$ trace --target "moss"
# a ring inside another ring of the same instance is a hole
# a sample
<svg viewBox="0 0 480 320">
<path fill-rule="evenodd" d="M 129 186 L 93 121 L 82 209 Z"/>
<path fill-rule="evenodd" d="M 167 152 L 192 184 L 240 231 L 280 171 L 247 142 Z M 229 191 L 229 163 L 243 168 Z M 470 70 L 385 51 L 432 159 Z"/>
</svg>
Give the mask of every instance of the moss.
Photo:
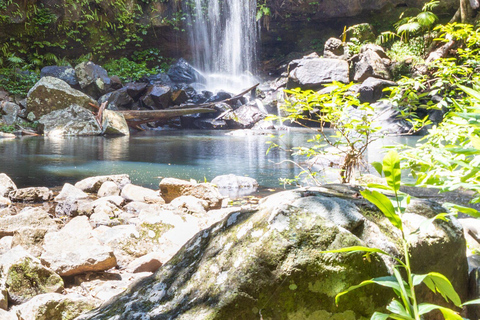
<svg viewBox="0 0 480 320">
<path fill-rule="evenodd" d="M 175 227 L 172 225 L 163 223 L 153 224 L 147 223 L 143 223 L 138 227 L 139 235 L 139 239 L 131 236 L 120 244 L 121 249 L 130 255 L 136 257 L 140 257 L 150 252 L 152 248 L 158 244 L 160 239 L 166 232 Z"/>
</svg>

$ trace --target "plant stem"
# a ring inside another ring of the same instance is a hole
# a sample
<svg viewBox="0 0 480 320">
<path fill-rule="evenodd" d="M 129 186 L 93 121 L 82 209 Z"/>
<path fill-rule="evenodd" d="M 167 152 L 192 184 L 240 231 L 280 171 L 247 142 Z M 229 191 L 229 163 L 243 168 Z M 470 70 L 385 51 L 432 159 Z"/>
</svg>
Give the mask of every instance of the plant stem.
<svg viewBox="0 0 480 320">
<path fill-rule="evenodd" d="M 411 269 L 410 259 L 409 255 L 408 244 L 404 233 L 402 229 L 402 233 L 403 249 L 404 251 L 406 268 L 408 284 L 410 289 L 412 303 L 413 305 L 413 315 L 415 320 L 421 320 L 419 315 L 417 302 L 413 280 Z"/>
</svg>

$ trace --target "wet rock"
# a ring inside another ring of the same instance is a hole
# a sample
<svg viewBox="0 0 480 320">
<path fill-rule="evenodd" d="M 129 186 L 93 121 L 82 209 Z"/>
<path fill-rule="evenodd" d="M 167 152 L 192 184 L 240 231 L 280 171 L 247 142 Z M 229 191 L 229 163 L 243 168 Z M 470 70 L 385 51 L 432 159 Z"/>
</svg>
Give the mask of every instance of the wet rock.
<svg viewBox="0 0 480 320">
<path fill-rule="evenodd" d="M 181 58 L 174 64 L 170 68 L 167 73 L 171 81 L 178 83 L 189 83 L 198 82 L 205 78 L 188 63 L 188 62 Z"/>
<path fill-rule="evenodd" d="M 130 179 L 128 174 L 121 174 L 119 175 L 97 176 L 87 178 L 80 181 L 75 184 L 75 187 L 79 188 L 85 192 L 92 193 L 97 193 L 102 184 L 107 181 L 111 181 L 115 183 L 121 189 L 126 185 L 131 183 Z"/>
<path fill-rule="evenodd" d="M 187 93 L 182 89 L 172 92 L 171 99 L 173 103 L 173 105 L 179 105 L 185 103 L 189 98 Z"/>
<path fill-rule="evenodd" d="M 28 188 L 23 188 L 10 192 L 9 197 L 12 201 L 17 202 L 43 202 L 48 201 L 54 196 L 51 190 L 45 187 L 30 187 Z"/>
<path fill-rule="evenodd" d="M 131 97 L 128 92 L 128 88 L 123 88 L 106 94 L 100 97 L 98 101 L 99 105 L 106 102 L 107 104 L 106 109 L 115 111 L 120 110 L 129 110 L 132 108 L 134 101 Z"/>
<path fill-rule="evenodd" d="M 15 231 L 19 230 L 22 228 L 26 227 L 42 229 L 56 230 L 57 226 L 56 222 L 52 219 L 46 211 L 40 208 L 34 208 L 30 207 L 24 209 L 17 214 L 12 216 L 6 216 L 0 218 L 0 237 L 7 236 L 13 236 Z"/>
<path fill-rule="evenodd" d="M 243 105 L 223 118 L 228 121 L 229 127 L 234 128 L 252 128 L 258 121 L 263 120 L 267 115 L 261 111 L 257 107 L 250 105 Z"/>
<path fill-rule="evenodd" d="M 196 128 L 204 130 L 223 129 L 227 129 L 228 127 L 227 123 L 223 120 L 207 119 L 197 119 L 193 121 L 193 124 Z"/>
<path fill-rule="evenodd" d="M 71 67 L 67 66 L 47 66 L 42 68 L 40 73 L 40 77 L 54 77 L 60 79 L 64 81 L 71 86 L 74 87 L 79 85 L 76 75 L 75 71 L 76 70 Z"/>
<path fill-rule="evenodd" d="M 130 201 L 134 201 L 150 203 L 164 204 L 166 202 L 160 196 L 159 192 L 154 190 L 131 184 L 127 184 L 121 191 L 121 196 L 126 199 Z"/>
<path fill-rule="evenodd" d="M 218 102 L 231 98 L 233 95 L 227 92 L 223 91 L 219 91 L 214 95 L 208 98 L 209 99 L 205 102 Z"/>
<path fill-rule="evenodd" d="M 73 294 L 64 295 L 56 293 L 50 293 L 37 296 L 26 303 L 14 308 L 14 312 L 23 320 L 39 320 L 43 319 L 48 320 L 72 320 L 83 313 L 92 309 L 99 305 L 100 301 Z"/>
<path fill-rule="evenodd" d="M 51 232 L 46 235 L 44 245 L 45 251 L 40 258 L 44 263 L 61 276 L 69 276 L 90 271 L 101 271 L 109 269 L 116 266 L 116 259 L 111 248 L 103 245 L 93 236 L 92 229 L 87 217 L 83 216 L 79 216 L 71 220 L 64 228 L 57 232 Z"/>
<path fill-rule="evenodd" d="M 4 103 L 0 104 L 1 108 L 0 110 L 1 112 L 2 110 L 4 115 L 2 117 L 3 122 L 7 125 L 11 125 L 15 123 L 16 122 L 21 111 L 22 110 L 20 106 L 12 102 L 2 102 Z"/>
<path fill-rule="evenodd" d="M 59 79 L 47 76 L 38 81 L 29 91 L 27 97 L 27 114 L 32 114 L 37 119 L 52 112 L 52 111 L 64 109 L 70 106 L 75 105 L 82 107 L 86 109 L 91 109 L 90 104 L 96 104 L 96 101 L 87 95 L 77 90 L 73 89 L 65 82 Z"/>
<path fill-rule="evenodd" d="M 109 135 L 116 135 L 129 136 L 130 134 L 129 128 L 127 123 L 123 115 L 114 111 L 108 110 L 104 110 L 103 114 L 102 129 L 102 134 Z"/>
<path fill-rule="evenodd" d="M 89 95 L 97 99 L 104 94 L 115 89 L 119 89 L 117 84 L 113 84 L 106 70 L 100 66 L 90 61 L 81 63 L 75 67 L 76 75 L 81 88 L 85 92 Z"/>
<path fill-rule="evenodd" d="M 156 272 L 162 265 L 162 258 L 159 254 L 155 252 L 151 252 L 141 257 L 136 259 L 130 263 L 127 267 L 127 270 L 129 270 L 134 273 L 147 272 Z"/>
<path fill-rule="evenodd" d="M 15 134 L 0 132 L 0 139 L 14 139 L 16 138 Z"/>
<path fill-rule="evenodd" d="M 209 205 L 207 201 L 199 199 L 195 197 L 191 196 L 181 196 L 172 200 L 170 203 L 173 206 L 180 209 L 189 214 L 195 214 L 200 215 L 205 214 L 208 209 Z"/>
<path fill-rule="evenodd" d="M 389 69 L 390 61 L 381 47 L 374 45 L 369 45 L 362 47 L 360 54 L 353 58 L 352 57 L 353 67 L 353 80 L 356 82 L 364 82 L 367 78 L 372 77 L 388 80 L 392 78 Z"/>
<path fill-rule="evenodd" d="M 67 183 L 62 187 L 62 189 L 60 192 L 54 199 L 57 202 L 63 201 L 67 199 L 77 200 L 82 199 L 86 199 L 89 197 L 88 194 L 77 188 L 71 184 Z"/>
<path fill-rule="evenodd" d="M 359 99 L 363 102 L 368 102 L 372 103 L 375 102 L 384 96 L 383 88 L 384 89 L 388 87 L 397 86 L 396 82 L 376 78 L 370 77 L 363 82 L 359 88 Z"/>
<path fill-rule="evenodd" d="M 0 196 L 7 197 L 11 191 L 13 191 L 17 189 L 17 188 L 14 182 L 4 173 L 0 173 Z"/>
<path fill-rule="evenodd" d="M 211 184 L 207 183 L 196 183 L 184 180 L 177 179 L 173 178 L 166 178 L 161 181 L 159 186 L 160 188 L 162 197 L 165 199 L 166 203 L 170 202 L 174 199 L 181 196 L 192 196 L 201 199 L 206 200 L 209 204 L 210 209 L 221 208 L 222 197 L 217 188 Z"/>
<path fill-rule="evenodd" d="M 118 185 L 111 181 L 105 181 L 98 190 L 97 195 L 99 197 L 118 196 L 120 193 L 120 189 L 118 186 Z"/>
<path fill-rule="evenodd" d="M 3 254 L 0 263 L 1 281 L 4 287 L 7 289 L 9 300 L 14 304 L 24 303 L 37 295 L 50 292 L 62 292 L 64 288 L 64 284 L 62 279 L 58 274 L 54 273 L 51 269 L 44 267 L 38 259 L 32 256 L 21 247 L 18 246 Z"/>
<path fill-rule="evenodd" d="M 57 110 L 42 116 L 39 120 L 40 129 L 46 136 L 82 136 L 101 135 L 102 130 L 92 112 L 78 105 L 75 104 L 61 110 Z"/>
<path fill-rule="evenodd" d="M 302 89 L 317 89 L 321 88 L 323 84 L 330 83 L 336 81 L 345 83 L 349 83 L 349 69 L 348 62 L 338 59 L 316 58 L 311 59 L 303 59 L 299 61 L 297 66 L 290 71 L 288 78 L 287 88 L 294 88 L 299 87 Z"/>
<path fill-rule="evenodd" d="M 164 109 L 168 108 L 170 104 L 171 92 L 171 88 L 167 86 L 154 85 L 150 87 L 145 94 L 141 99 L 144 106 L 151 109 Z"/>
<path fill-rule="evenodd" d="M 129 96 L 134 100 L 138 100 L 146 90 L 148 85 L 147 83 L 134 82 L 136 83 L 129 83 L 125 85 L 125 89 L 126 89 Z"/>
</svg>

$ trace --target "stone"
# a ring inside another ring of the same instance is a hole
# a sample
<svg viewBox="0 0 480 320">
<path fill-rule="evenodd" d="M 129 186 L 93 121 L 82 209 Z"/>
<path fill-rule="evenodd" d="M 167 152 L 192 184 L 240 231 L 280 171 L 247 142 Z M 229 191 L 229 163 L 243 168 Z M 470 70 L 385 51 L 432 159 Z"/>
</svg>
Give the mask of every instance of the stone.
<svg viewBox="0 0 480 320">
<path fill-rule="evenodd" d="M 123 115 L 117 112 L 109 110 L 104 110 L 103 114 L 102 129 L 102 134 L 107 135 L 115 135 L 130 136 L 130 131 L 128 125 Z"/>
<path fill-rule="evenodd" d="M 369 77 L 364 81 L 359 88 L 359 98 L 361 102 L 367 102 L 372 103 L 384 97 L 383 89 L 389 87 L 398 86 L 395 82 L 387 80 L 380 79 L 372 77 Z"/>
<path fill-rule="evenodd" d="M 11 216 L 0 217 L 0 238 L 6 236 L 13 236 L 15 232 L 23 228 L 47 229 L 52 230 L 57 230 L 58 227 L 56 223 L 49 215 L 44 209 L 38 208 L 29 207 L 24 209 L 19 213 L 15 215 Z"/>
<path fill-rule="evenodd" d="M 12 203 L 11 200 L 2 196 L 0 196 L 0 209 L 6 208 L 10 207 Z"/>
<path fill-rule="evenodd" d="M 8 196 L 10 192 L 16 190 L 17 188 L 14 182 L 4 173 L 0 173 L 0 196 L 4 197 L 8 197 Z"/>
<path fill-rule="evenodd" d="M 35 118 L 37 119 L 52 112 L 52 111 L 64 109 L 73 105 L 77 105 L 86 109 L 91 109 L 90 104 L 96 104 L 96 101 L 87 95 L 70 87 L 67 83 L 62 80 L 47 76 L 40 79 L 29 91 L 27 95 L 27 112 L 28 114 L 32 113 Z"/>
<path fill-rule="evenodd" d="M 198 82 L 205 78 L 197 71 L 185 60 L 182 58 L 170 67 L 167 74 L 172 81 L 178 83 L 189 83 Z"/>
<path fill-rule="evenodd" d="M 134 82 L 136 83 L 129 83 L 125 85 L 125 87 L 127 91 L 128 94 L 132 99 L 137 100 L 141 97 L 146 90 L 148 85 L 147 83 Z"/>
<path fill-rule="evenodd" d="M 0 132 L 0 139 L 15 139 L 16 137 L 16 135 L 11 133 L 8 133 Z"/>
<path fill-rule="evenodd" d="M 145 95 L 140 99 L 144 106 L 150 109 L 165 109 L 169 107 L 170 103 L 171 92 L 171 88 L 167 86 L 156 85 L 148 88 L 147 93 L 146 91 Z"/>
<path fill-rule="evenodd" d="M 80 216 L 73 219 L 58 232 L 51 232 L 46 235 L 44 246 L 45 252 L 40 256 L 43 263 L 62 276 L 70 276 L 86 272 L 95 271 L 104 271 L 116 266 L 116 259 L 111 248 L 103 245 L 93 236 L 92 228 L 86 216 Z"/>
<path fill-rule="evenodd" d="M 5 287 L 1 286 L 3 287 L 0 287 L 0 315 L 2 315 L 2 313 L 1 312 L 8 309 L 8 293 Z M 3 319 L 2 317 L 1 319 Z"/>
<path fill-rule="evenodd" d="M 131 181 L 128 174 L 121 174 L 119 175 L 95 176 L 84 179 L 76 183 L 75 186 L 85 192 L 92 193 L 97 193 L 102 184 L 107 181 L 111 181 L 115 183 L 121 189 L 126 185 L 131 183 Z"/>
<path fill-rule="evenodd" d="M 26 250 L 30 254 L 35 257 L 40 257 L 44 250 L 43 249 L 44 239 L 47 232 L 57 229 L 47 228 L 42 228 L 22 227 L 14 232 L 11 243 L 11 247 L 20 246 Z"/>
<path fill-rule="evenodd" d="M 131 184 L 128 184 L 122 188 L 121 195 L 124 198 L 130 201 L 136 201 L 140 202 L 153 203 L 163 204 L 166 202 L 160 196 L 159 192 L 154 190 Z"/>
<path fill-rule="evenodd" d="M 340 39 L 336 38 L 329 38 L 325 43 L 324 47 L 324 51 L 323 55 L 325 58 L 342 59 L 344 58 L 344 44 Z"/>
<path fill-rule="evenodd" d="M 222 119 L 227 120 L 229 127 L 234 128 L 240 128 L 242 129 L 247 128 L 251 128 L 258 122 L 264 119 L 267 115 L 261 111 L 255 106 L 249 105 L 242 105 L 231 113 L 230 113 Z"/>
<path fill-rule="evenodd" d="M 193 121 L 195 127 L 199 129 L 205 130 L 222 129 L 227 129 L 228 125 L 227 125 L 226 121 L 222 120 L 208 119 L 197 119 Z M 181 117 L 186 119 L 186 116 Z"/>
<path fill-rule="evenodd" d="M 391 75 L 389 69 L 390 60 L 386 56 L 382 58 L 382 51 L 384 55 L 383 49 L 377 49 L 378 46 L 370 47 L 362 47 L 360 54 L 352 58 L 353 64 L 353 80 L 356 82 L 364 82 L 367 78 L 372 77 L 388 80 L 391 79 Z"/>
<path fill-rule="evenodd" d="M 39 129 L 47 136 L 86 136 L 99 135 L 103 132 L 100 126 L 92 112 L 85 108 L 75 104 L 73 104 L 62 110 L 57 110 L 42 116 L 39 120 Z"/>
<path fill-rule="evenodd" d="M 8 251 L 12 248 L 13 236 L 5 236 L 0 238 L 0 255 L 1 255 Z M 1 306 L 0 308 L 1 310 Z"/>
<path fill-rule="evenodd" d="M 48 293 L 37 296 L 26 303 L 15 307 L 13 311 L 18 315 L 20 320 L 72 320 L 84 313 L 96 307 L 100 304 L 99 300 L 88 298 L 75 294 L 70 294 L 64 295 L 56 293 Z"/>
<path fill-rule="evenodd" d="M 180 196 L 180 197 L 173 199 L 170 203 L 171 205 L 184 211 L 189 214 L 194 214 L 198 215 L 205 214 L 209 206 L 207 201 L 199 199 L 195 197 L 191 196 Z"/>
<path fill-rule="evenodd" d="M 75 70 L 78 81 L 82 90 L 91 96 L 97 99 L 104 94 L 112 90 L 112 83 L 110 79 L 106 70 L 100 66 L 90 61 L 86 62 L 83 62 L 76 66 Z"/>
<path fill-rule="evenodd" d="M 13 312 L 8 312 L 4 310 L 0 307 L 0 319 L 5 320 L 18 320 L 18 319 L 17 315 Z"/>
<path fill-rule="evenodd" d="M 1 112 L 2 110 L 4 115 L 2 117 L 3 122 L 7 125 L 12 125 L 16 122 L 21 111 L 21 107 L 15 103 L 11 102 L 6 102 L 6 101 L 1 104 L 2 108 L 0 110 Z"/>
<path fill-rule="evenodd" d="M 336 81 L 344 83 L 349 83 L 349 67 L 348 62 L 339 59 L 317 58 L 312 59 L 303 59 L 299 61 L 297 66 L 292 70 L 290 72 L 288 78 L 287 88 L 294 88 L 299 87 L 304 90 L 309 89 L 318 89 L 322 87 L 322 85 Z"/>
<path fill-rule="evenodd" d="M 64 81 L 68 84 L 73 87 L 79 85 L 78 81 L 76 77 L 75 69 L 71 67 L 67 66 L 46 66 L 42 68 L 40 73 L 40 77 L 54 77 L 60 79 Z"/>
<path fill-rule="evenodd" d="M 53 198 L 53 194 L 51 190 L 45 187 L 31 187 L 27 188 L 23 188 L 10 192 L 9 197 L 12 201 L 17 202 L 43 202 L 48 201 Z"/>
<path fill-rule="evenodd" d="M 127 270 L 131 271 L 132 273 L 149 272 L 156 272 L 162 265 L 162 256 L 155 252 L 152 252 L 145 255 L 134 260 L 127 266 Z"/>
<path fill-rule="evenodd" d="M 106 109 L 115 111 L 120 110 L 129 110 L 132 108 L 134 101 L 128 92 L 128 88 L 121 88 L 121 89 L 108 93 L 100 97 L 98 101 L 99 105 L 100 105 L 106 102 L 107 104 Z"/>
<path fill-rule="evenodd" d="M 123 207 L 126 203 L 127 202 L 125 198 L 124 198 L 119 195 L 113 195 L 109 196 L 105 196 L 95 201 L 94 200 L 94 204 L 99 201 L 106 201 L 110 202 L 114 204 L 118 207 Z"/>
<path fill-rule="evenodd" d="M 118 185 L 111 181 L 105 181 L 98 190 L 97 195 L 99 197 L 118 196 L 120 193 L 120 189 L 118 186 Z"/>
<path fill-rule="evenodd" d="M 371 125 L 378 127 L 380 127 L 382 132 L 386 133 L 395 134 L 402 134 L 409 133 L 412 129 L 412 124 L 402 117 L 400 112 L 396 109 L 394 105 L 387 101 L 379 101 L 371 104 L 370 106 L 374 108 L 376 117 L 374 123 Z"/>
<path fill-rule="evenodd" d="M 258 183 L 255 179 L 248 177 L 238 176 L 230 174 L 228 175 L 223 175 L 215 177 L 211 182 L 212 184 L 216 185 L 222 195 L 227 196 L 233 199 L 248 195 L 253 193 L 257 191 L 258 187 Z"/>
<path fill-rule="evenodd" d="M 43 293 L 54 292 L 62 292 L 64 288 L 64 284 L 62 278 L 52 270 L 43 266 L 39 260 L 31 255 L 20 246 L 17 246 L 1 256 L 0 266 L 1 282 L 7 290 L 9 299 L 14 304 L 18 304 L 26 302 L 35 296 Z"/>
<path fill-rule="evenodd" d="M 89 216 L 93 213 L 94 209 L 91 200 L 81 199 L 68 198 L 56 204 L 55 211 L 56 216 L 60 217 L 69 216 L 67 217 L 85 216 Z"/>
<path fill-rule="evenodd" d="M 161 194 L 166 203 L 170 202 L 174 199 L 180 196 L 193 196 L 199 199 L 207 200 L 210 209 L 216 209 L 221 208 L 222 197 L 217 188 L 211 184 L 207 183 L 196 183 L 184 180 L 172 178 L 166 178 L 162 179 L 159 185 L 161 192 Z"/>
<path fill-rule="evenodd" d="M 354 25 L 350 27 L 346 30 L 346 36 L 348 41 L 355 39 L 362 43 L 368 42 L 371 43 L 375 42 L 376 38 L 375 32 L 373 27 L 371 24 L 367 23 L 363 23 L 355 25 Z"/>
<path fill-rule="evenodd" d="M 67 183 L 62 187 L 62 189 L 58 195 L 54 198 L 54 201 L 58 202 L 63 201 L 69 199 L 75 200 L 84 199 L 88 199 L 89 195 L 78 188 L 77 188 L 71 184 Z"/>
<path fill-rule="evenodd" d="M 179 105 L 185 103 L 189 98 L 187 93 L 182 89 L 174 91 L 173 91 L 171 95 L 171 98 L 173 105 Z"/>
</svg>

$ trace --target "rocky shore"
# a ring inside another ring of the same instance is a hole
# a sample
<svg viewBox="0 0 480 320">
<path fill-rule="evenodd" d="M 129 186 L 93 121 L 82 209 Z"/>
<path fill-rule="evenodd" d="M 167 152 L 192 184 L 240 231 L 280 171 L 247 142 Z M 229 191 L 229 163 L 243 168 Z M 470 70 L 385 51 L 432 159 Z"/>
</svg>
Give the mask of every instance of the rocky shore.
<svg viewBox="0 0 480 320">
<path fill-rule="evenodd" d="M 333 302 L 334 295 L 359 281 L 391 273 L 392 261 L 373 256 L 367 262 L 361 254 L 348 256 L 323 254 L 319 251 L 358 244 L 376 247 L 397 255 L 399 251 L 396 231 L 374 207 L 358 197 L 358 190 L 336 185 L 280 192 L 263 199 L 257 204 L 233 206 L 220 193 L 220 189 L 237 190 L 258 187 L 253 179 L 231 175 L 218 177 L 211 184 L 167 178 L 161 181 L 157 191 L 132 184 L 128 175 L 99 176 L 87 178 L 72 185 L 66 183 L 58 194 L 44 187 L 18 188 L 8 176 L 0 173 L 0 318 L 5 320 L 116 319 L 227 319 L 256 318 L 260 315 L 274 319 L 303 318 L 314 315 L 328 319 L 339 316 L 343 319 L 357 319 L 383 306 L 390 297 L 373 288 L 355 293 L 352 301 L 365 301 L 361 304 L 344 302 L 337 308 Z M 477 259 L 473 248 L 480 248 L 474 238 L 480 233 L 475 220 L 453 218 L 449 221 L 437 221 L 411 238 L 412 258 L 417 273 L 437 271 L 450 278 L 463 300 L 473 296 L 478 288 Z M 421 223 L 444 209 L 432 201 L 417 199 L 411 203 L 403 219 L 412 231 Z M 422 300 L 439 302 L 438 298 L 424 291 Z M 468 259 L 465 236 L 469 243 Z"/>
</svg>

